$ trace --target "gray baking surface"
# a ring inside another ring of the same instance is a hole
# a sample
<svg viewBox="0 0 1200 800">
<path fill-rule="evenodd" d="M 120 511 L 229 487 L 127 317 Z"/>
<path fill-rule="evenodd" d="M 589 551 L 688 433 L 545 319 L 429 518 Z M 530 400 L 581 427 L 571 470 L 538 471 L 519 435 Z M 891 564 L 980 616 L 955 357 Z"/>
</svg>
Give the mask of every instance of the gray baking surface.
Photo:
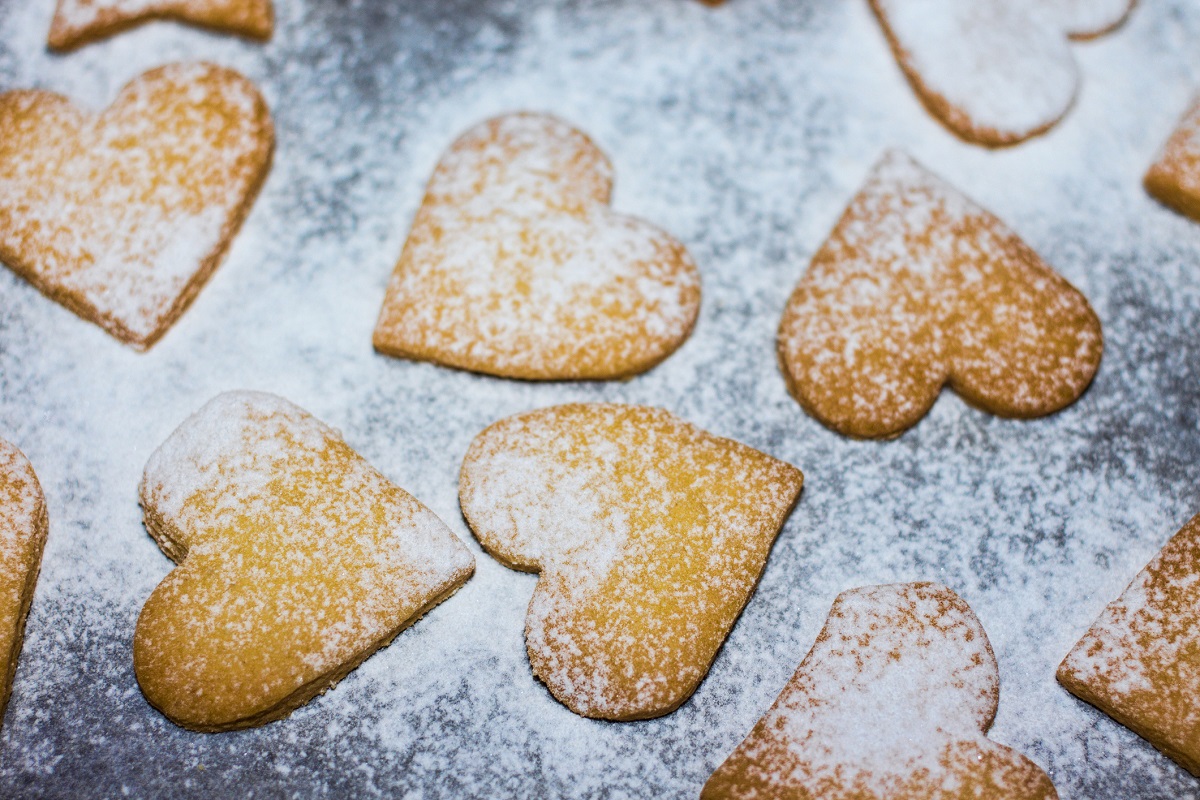
<svg viewBox="0 0 1200 800">
<path fill-rule="evenodd" d="M 47 87 L 98 110 L 134 75 L 167 61 L 202 58 L 239 69 L 259 84 L 275 114 L 278 147 L 268 183 L 223 265 L 186 315 L 149 354 L 134 353 L 0 269 L 0 434 L 27 453 L 45 486 L 52 526 L 0 745 L 0 797 L 691 797 L 772 702 L 812 643 L 837 592 L 865 584 L 924 579 L 946 582 L 970 603 L 986 627 L 1001 667 L 1001 704 L 992 735 L 1046 768 L 1064 799 L 1200 797 L 1200 783 L 1128 730 L 1067 694 L 1053 679 L 1058 662 L 1106 604 L 1200 506 L 1200 226 L 1159 207 L 1139 182 L 1200 81 L 1200 7 L 1189 0 L 1144 0 L 1121 30 L 1074 48 L 1083 83 L 1075 108 L 1048 136 L 999 152 L 965 145 L 937 125 L 904 81 L 864 0 L 731 0 L 715 10 L 692 0 L 277 0 L 277 32 L 266 46 L 160 22 L 60 57 L 44 50 L 53 0 L 0 0 L 0 88 Z M 291 718 L 246 732 L 201 735 L 177 728 L 145 703 L 131 671 L 131 636 L 141 603 L 172 566 L 143 529 L 135 490 L 147 456 L 185 417 L 218 392 L 237 387 L 278 392 L 340 429 L 355 448 L 439 514 L 476 552 L 478 573 L 461 591 Z M 530 673 L 521 633 L 535 577 L 506 570 L 480 551 L 457 510 L 457 467 L 472 437 L 499 416 L 577 399 L 652 403 L 801 467 L 807 478 L 801 501 L 778 539 L 759 587 L 696 694 L 676 712 L 655 721 L 618 724 L 584 720 L 557 703 Z M 592 135 L 616 166 L 615 208 L 650 219 L 685 242 L 703 274 L 703 311 L 691 340 L 659 367 L 626 383 L 529 385 L 377 356 L 369 341 L 385 285 L 438 154 L 467 126 L 494 114 L 523 107 L 556 113 Z M 848 441 L 811 420 L 788 395 L 775 361 L 774 334 L 789 291 L 881 151 L 899 146 L 1000 216 L 1089 298 L 1103 322 L 1107 349 L 1096 381 L 1079 402 L 1051 418 L 1013 422 L 974 410 L 946 391 L 926 419 L 894 442 Z"/>
</svg>

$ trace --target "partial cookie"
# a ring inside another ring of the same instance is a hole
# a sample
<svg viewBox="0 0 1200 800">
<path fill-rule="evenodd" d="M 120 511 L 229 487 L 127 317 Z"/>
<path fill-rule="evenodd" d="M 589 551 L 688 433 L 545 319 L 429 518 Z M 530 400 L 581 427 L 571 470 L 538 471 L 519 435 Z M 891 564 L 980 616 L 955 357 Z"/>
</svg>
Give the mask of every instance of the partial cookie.
<svg viewBox="0 0 1200 800">
<path fill-rule="evenodd" d="M 1101 35 L 1120 24 L 1131 10 L 1135 0 L 879 0 L 870 0 L 900 65 L 928 110 L 953 132 L 968 141 L 988 146 L 1011 145 L 1048 130 L 1066 114 L 1078 91 L 1079 75 L 1067 38 L 1085 39 Z"/>
<path fill-rule="evenodd" d="M 844 434 L 865 439 L 897 436 L 927 413 L 945 383 L 973 405 L 1002 416 L 1028 418 L 1047 414 L 1073 403 L 1089 385 L 1099 365 L 1102 351 L 1101 324 L 1085 298 L 1047 265 L 1001 221 L 899 152 L 885 154 L 811 263 L 788 302 L 779 331 L 778 347 L 781 365 L 792 394 L 817 420 Z"/>
<path fill-rule="evenodd" d="M 1144 180 L 1145 187 L 1150 194 L 1165 205 L 1200 222 L 1200 97 L 1198 97 L 1169 139 L 1155 164 L 1148 171 Z"/>
<path fill-rule="evenodd" d="M 934 582 L 862 587 L 839 595 L 816 642 L 769 711 L 704 785 L 702 800 L 732 800 L 736 798 L 802 798 L 816 800 L 1051 800 L 1058 797 L 1050 779 L 1039 767 L 1014 750 L 990 741 L 985 735 L 994 720 L 999 696 L 999 670 L 985 632 L 969 606 L 951 590 Z"/>
<path fill-rule="evenodd" d="M 253 726 L 279 719 L 325 690 L 463 584 L 475 570 L 473 556 L 436 515 L 373 468 L 333 430 L 289 402 L 266 393 L 234 392 L 219 395 L 181 425 L 149 459 L 140 489 L 147 529 L 177 566 L 150 595 L 137 621 L 133 654 L 136 677 L 148 701 L 179 725 L 199 731 L 220 731 Z"/>
<path fill-rule="evenodd" d="M 110 107 L 97 115 L 81 110 L 61 96 L 42 91 L 13 91 L 0 96 L 0 259 L 45 294 L 138 350 L 150 347 L 185 310 L 218 265 L 267 174 L 273 143 L 273 128 L 267 106 L 253 84 L 235 72 L 203 63 L 169 65 L 143 74 L 126 85 Z"/>
<path fill-rule="evenodd" d="M 510 568 L 541 573 L 526 618 L 526 642 L 532 669 L 557 699 L 582 716 L 618 720 L 644 719 L 670 713 L 694 692 L 757 583 L 774 540 L 800 493 L 803 477 L 796 468 L 735 442 L 713 436 L 660 409 L 597 404 L 552 407 L 503 419 L 482 432 L 472 444 L 461 469 L 460 500 L 464 515 L 484 549 Z"/>
<path fill-rule="evenodd" d="M 609 206 L 614 171 L 605 156 L 585 135 L 551 116 L 513 113 L 478 125 L 456 141 L 438 164 L 388 288 L 374 335 L 374 346 L 382 353 L 507 377 L 542 380 L 623 378 L 645 371 L 667 357 L 688 337 L 696 319 L 700 299 L 699 274 L 683 246 L 664 232 L 636 218 L 615 214 Z"/>
<path fill-rule="evenodd" d="M 1194 775 L 1200 776 L 1200 634 L 1200 514 L 1182 528 L 1119 597 L 1108 606 L 1058 668 L 1057 678 L 1072 694 L 1093 705 L 1143 737 Z"/>
<path fill-rule="evenodd" d="M 2 719 L 9 699 L 22 643 L 25 624 L 38 575 L 48 528 L 46 508 L 42 490 L 31 465 L 22 453 L 12 445 L 0 439 L 0 680 L 0 719 Z"/>
<path fill-rule="evenodd" d="M 270 0 L 59 0 L 48 38 L 49 46 L 57 50 L 68 50 L 109 36 L 152 19 L 170 19 L 261 40 L 269 39 L 273 29 L 273 8 Z"/>
</svg>

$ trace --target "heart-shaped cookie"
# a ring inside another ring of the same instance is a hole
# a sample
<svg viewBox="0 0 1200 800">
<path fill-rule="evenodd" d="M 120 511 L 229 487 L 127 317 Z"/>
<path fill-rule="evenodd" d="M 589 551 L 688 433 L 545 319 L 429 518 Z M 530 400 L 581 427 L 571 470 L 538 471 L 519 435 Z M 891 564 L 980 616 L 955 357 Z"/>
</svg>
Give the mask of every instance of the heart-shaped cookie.
<svg viewBox="0 0 1200 800">
<path fill-rule="evenodd" d="M 697 316 L 700 295 L 698 270 L 681 244 L 662 231 L 638 219 L 614 213 L 609 207 L 613 168 L 587 136 L 548 115 L 512 114 L 484 122 L 456 141 L 437 166 L 390 283 L 374 335 L 374 346 L 383 353 L 502 376 L 534 380 L 624 378 L 648 369 L 672 353 L 688 337 Z"/>
<path fill-rule="evenodd" d="M 48 529 L 46 507 L 41 487 L 30 463 L 16 447 L 0 439 L 0 681 L 0 719 L 2 719 L 9 699 L 22 642 L 26 618 L 34 592 Z"/>
<path fill-rule="evenodd" d="M 1148 171 L 1144 180 L 1145 187 L 1150 194 L 1165 205 L 1200 222 L 1200 96 L 1193 101 L 1192 106 L 1170 137 L 1154 165 Z"/>
<path fill-rule="evenodd" d="M 948 588 L 930 582 L 858 588 L 839 595 L 816 642 L 769 711 L 705 784 L 701 800 L 728 800 L 756 798 L 798 798 L 828 800 L 1052 800 L 1058 796 L 1046 773 L 1024 756 L 985 737 L 997 710 L 999 683 L 997 663 L 982 626 L 967 604 Z"/>
<path fill-rule="evenodd" d="M 42 91 L 13 91 L 0 96 L 0 259 L 49 297 L 140 350 L 151 346 L 187 307 L 219 263 L 268 171 L 274 132 L 266 104 L 252 84 L 235 72 L 208 64 L 176 64 L 149 71 L 131 81 L 108 109 L 97 115 L 77 109 L 63 97 Z"/>
<path fill-rule="evenodd" d="M 789 300 L 780 327 L 778 343 L 781 364 L 792 394 L 815 418 L 845 435 L 864 438 L 895 437 L 925 415 L 946 383 L 969 402 L 999 416 L 1032 417 L 1056 411 L 1076 400 L 1092 380 L 1103 350 L 1100 323 L 1084 297 L 1056 273 L 998 219 L 900 153 L 890 152 L 883 157 L 813 260 Z"/>
<path fill-rule="evenodd" d="M 180 564 L 153 590 L 137 621 L 133 651 L 135 673 L 147 700 L 177 724 L 199 731 L 220 731 L 263 724 L 282 717 L 325 690 L 463 584 L 475 570 L 473 556 L 436 515 L 374 469 L 334 431 L 289 402 L 266 393 L 234 392 L 220 395 L 183 423 L 149 459 L 140 489 L 147 527 L 165 553 Z"/>
<path fill-rule="evenodd" d="M 271 0 L 59 0 L 47 40 L 50 47 L 59 50 L 67 50 L 104 38 L 148 20 L 169 19 L 193 24 L 220 31 L 235 33 L 254 39 L 267 40 L 273 30 L 273 13 Z"/>
<path fill-rule="evenodd" d="M 618 720 L 644 719 L 670 713 L 694 692 L 757 583 L 774 540 L 799 495 L 803 478 L 798 469 L 738 443 L 711 435 L 658 408 L 597 404 L 560 406 L 509 417 L 484 430 L 472 443 L 461 470 L 460 499 L 464 515 L 484 549 L 510 568 L 541 573 L 527 614 L 526 641 L 532 669 L 557 699 L 582 716 Z"/>
<path fill-rule="evenodd" d="M 1078 91 L 1079 75 L 1067 39 L 1095 37 L 1119 25 L 1130 11 L 1135 0 L 870 0 L 902 69 L 928 110 L 954 133 L 971 142 L 991 146 L 1011 145 L 1048 130 L 1068 111 Z"/>
<path fill-rule="evenodd" d="M 1200 776 L 1200 614 L 1200 514 L 1182 528 L 1118 598 L 1109 605 L 1060 665 L 1056 676 L 1066 689 L 1139 734 L 1194 775 Z"/>
</svg>

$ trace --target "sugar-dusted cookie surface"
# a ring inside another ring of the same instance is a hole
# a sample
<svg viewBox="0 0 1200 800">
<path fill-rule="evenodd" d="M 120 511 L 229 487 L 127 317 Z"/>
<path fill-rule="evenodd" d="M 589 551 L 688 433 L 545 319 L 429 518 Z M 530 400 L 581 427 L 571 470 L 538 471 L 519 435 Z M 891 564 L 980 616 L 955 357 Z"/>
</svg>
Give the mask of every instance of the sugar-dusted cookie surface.
<svg viewBox="0 0 1200 800">
<path fill-rule="evenodd" d="M 612 165 L 587 136 L 551 116 L 521 113 L 494 118 L 468 131 L 451 146 L 436 168 L 387 291 L 374 336 L 375 347 L 383 353 L 507 377 L 542 380 L 623 378 L 646 370 L 667 357 L 687 338 L 697 317 L 700 295 L 698 270 L 682 245 L 664 232 L 639 219 L 614 213 L 609 206 L 613 177 Z"/>
<path fill-rule="evenodd" d="M 179 725 L 204 732 L 255 726 L 278 719 L 333 685 L 371 654 L 462 585 L 474 571 L 473 556 L 436 515 L 373 468 L 333 430 L 286 400 L 267 394 L 234 391 L 216 397 L 180 426 L 149 459 L 140 489 L 147 527 L 165 553 L 180 564 L 153 590 L 137 621 L 133 654 L 136 677 L 148 701 Z"/>
<path fill-rule="evenodd" d="M 971 404 L 1004 417 L 1033 417 L 1056 411 L 1076 400 L 1092 380 L 1102 354 L 1101 324 L 1085 298 L 1047 265 L 1002 222 L 900 152 L 884 155 L 814 258 L 790 298 L 780 326 L 778 344 L 781 365 L 792 394 L 816 419 L 844 434 L 865 439 L 899 435 L 927 412 L 946 383 Z"/>
<path fill-rule="evenodd" d="M 1109 604 L 1060 665 L 1056 677 L 1070 692 L 1136 732 L 1192 773 L 1200 776 L 1200 568 L 1200 514 L 1185 525 L 1115 601 Z"/>
<path fill-rule="evenodd" d="M 67 50 L 111 35 L 146 21 L 156 19 L 170 19 L 263 40 L 270 37 L 273 27 L 273 12 L 271 0 L 59 0 L 47 40 L 51 48 Z"/>
<path fill-rule="evenodd" d="M 486 429 L 472 443 L 461 470 L 460 497 L 463 514 L 486 551 L 511 568 L 541 573 L 526 616 L 526 643 L 533 671 L 569 709 L 589 717 L 622 720 L 656 717 L 673 711 L 694 692 L 757 583 L 774 539 L 799 495 L 803 478 L 798 469 L 738 443 L 710 435 L 663 410 L 645 407 L 599 404 L 557 406 L 507 418 Z"/>
<path fill-rule="evenodd" d="M 13 91 L 0 96 L 0 259 L 51 298 L 139 350 L 150 347 L 184 311 L 217 266 L 250 207 L 268 169 L 273 143 L 273 128 L 267 106 L 253 84 L 235 72 L 208 64 L 173 64 L 144 73 L 125 86 L 109 108 L 97 114 L 81 110 L 61 96 L 42 91 Z"/>
<path fill-rule="evenodd" d="M 1200 96 L 1198 96 L 1185 116 L 1170 137 L 1156 161 L 1148 171 L 1144 180 L 1145 187 L 1150 194 L 1165 205 L 1200 222 Z"/>
<path fill-rule="evenodd" d="M 1135 0 L 870 0 L 901 68 L 927 108 L 954 133 L 971 142 L 991 146 L 1011 145 L 1043 132 L 1058 122 L 1072 105 L 1079 85 L 1078 69 L 1070 51 L 1069 38 L 1092 38 L 1113 29 L 1129 14 Z"/>
<path fill-rule="evenodd" d="M 16 447 L 0 438 L 0 681 L 0 720 L 2 720 L 10 695 L 22 642 L 26 618 L 34 592 L 48 529 L 46 506 L 41 487 L 30 463 Z"/>
<path fill-rule="evenodd" d="M 1026 757 L 985 737 L 997 710 L 1000 683 L 997 664 L 985 632 L 969 606 L 950 589 L 930 582 L 858 588 L 839 595 L 817 640 L 777 700 L 702 789 L 702 800 L 789 798 L 811 800 L 1050 800 L 1058 796 L 1048 776 Z"/>
</svg>

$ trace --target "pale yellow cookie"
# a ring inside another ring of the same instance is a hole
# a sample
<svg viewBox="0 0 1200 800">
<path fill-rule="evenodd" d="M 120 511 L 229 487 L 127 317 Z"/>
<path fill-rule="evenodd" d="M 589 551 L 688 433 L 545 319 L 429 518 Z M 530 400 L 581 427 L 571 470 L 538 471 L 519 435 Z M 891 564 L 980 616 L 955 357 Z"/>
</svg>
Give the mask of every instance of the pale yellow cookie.
<svg viewBox="0 0 1200 800">
<path fill-rule="evenodd" d="M 266 393 L 236 392 L 219 395 L 181 425 L 149 459 L 140 490 L 146 526 L 165 553 L 180 564 L 152 592 L 137 621 L 133 652 L 135 673 L 147 700 L 177 724 L 199 731 L 220 731 L 263 724 L 282 717 L 325 690 L 463 584 L 475 570 L 473 556 L 437 516 L 374 469 L 333 430 L 289 402 Z"/>
<path fill-rule="evenodd" d="M 0 96 L 0 259 L 49 297 L 140 350 L 150 347 L 185 310 L 220 262 L 267 173 L 273 145 L 273 128 L 266 104 L 251 82 L 230 70 L 203 63 L 170 65 L 142 74 L 124 87 L 112 105 L 98 115 L 79 109 L 63 97 L 43 91 L 13 91 Z"/>
<path fill-rule="evenodd" d="M 59 0 L 47 40 L 50 47 L 59 50 L 71 49 L 109 36 L 149 20 L 170 19 L 261 40 L 269 39 L 273 29 L 273 12 L 271 0 Z"/>
<path fill-rule="evenodd" d="M 701 800 L 788 798 L 795 800 L 1052 800 L 1058 796 L 1047 774 L 1022 755 L 985 737 L 998 709 L 999 677 L 996 660 L 983 628 L 967 604 L 950 589 L 930 582 L 858 588 L 838 595 L 818 639 L 772 707 L 706 783 Z"/>
<path fill-rule="evenodd" d="M 757 583 L 774 540 L 799 495 L 803 477 L 797 469 L 738 443 L 711 435 L 658 408 L 597 404 L 557 406 L 503 419 L 482 432 L 471 445 L 461 470 L 460 499 L 464 515 L 484 549 L 510 568 L 541 573 L 527 614 L 526 641 L 532 670 L 558 700 L 580 715 L 616 720 L 651 718 L 672 712 L 694 692 Z"/>
<path fill-rule="evenodd" d="M 17 448 L 0 439 L 0 681 L 0 719 L 2 719 L 9 699 L 22 642 L 25 624 L 37 579 L 48 528 L 46 506 L 41 487 L 30 463 Z"/>
<path fill-rule="evenodd" d="M 1110 604 L 1060 665 L 1056 677 L 1069 691 L 1134 731 L 1196 776 L 1200 776 L 1200 572 L 1200 515 L 1184 526 L 1117 599 Z"/>
<path fill-rule="evenodd" d="M 473 128 L 456 141 L 438 164 L 389 285 L 374 335 L 374 345 L 382 353 L 507 377 L 542 380 L 623 378 L 645 371 L 667 357 L 688 337 L 696 319 L 700 298 L 699 273 L 683 246 L 664 232 L 638 219 L 614 213 L 609 206 L 613 170 L 604 155 L 585 135 L 553 117 L 525 113 L 499 117 Z"/>
<path fill-rule="evenodd" d="M 1150 194 L 1165 205 L 1195 220 L 1200 222 L 1200 97 L 1196 97 L 1191 107 L 1165 145 L 1157 160 L 1147 173 L 1144 180 L 1145 187 Z"/>
<path fill-rule="evenodd" d="M 791 392 L 810 414 L 837 432 L 864 439 L 897 436 L 924 416 L 947 383 L 969 403 L 1000 416 L 1026 418 L 1048 414 L 1074 402 L 1092 381 L 1102 354 L 1101 324 L 1085 298 L 1051 268 L 1001 221 L 899 152 L 885 154 L 815 257 L 788 302 L 779 330 L 778 355 Z"/>
</svg>

